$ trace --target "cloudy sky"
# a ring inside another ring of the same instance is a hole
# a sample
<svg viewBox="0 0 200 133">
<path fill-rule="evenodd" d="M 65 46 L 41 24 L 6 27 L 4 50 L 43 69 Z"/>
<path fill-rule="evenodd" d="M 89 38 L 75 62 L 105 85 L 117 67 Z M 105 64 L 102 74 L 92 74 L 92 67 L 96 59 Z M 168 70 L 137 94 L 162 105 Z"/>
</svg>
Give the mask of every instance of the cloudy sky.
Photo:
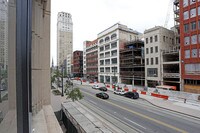
<svg viewBox="0 0 200 133">
<path fill-rule="evenodd" d="M 72 15 L 73 27 L 73 50 L 83 50 L 83 42 L 86 40 L 92 41 L 92 40 L 96 39 L 98 33 L 118 22 L 122 24 L 127 25 L 128 27 L 143 33 L 145 29 L 151 28 L 155 26 L 164 26 L 169 6 L 169 2 L 173 0 L 52 0 L 51 3 L 51 57 L 56 65 L 56 53 L 57 49 L 56 44 L 57 35 L 56 31 L 57 17 L 57 13 L 62 11 L 70 13 Z M 170 8 L 170 15 L 168 24 L 168 28 L 172 27 L 174 23 L 173 20 L 173 5 Z"/>
</svg>

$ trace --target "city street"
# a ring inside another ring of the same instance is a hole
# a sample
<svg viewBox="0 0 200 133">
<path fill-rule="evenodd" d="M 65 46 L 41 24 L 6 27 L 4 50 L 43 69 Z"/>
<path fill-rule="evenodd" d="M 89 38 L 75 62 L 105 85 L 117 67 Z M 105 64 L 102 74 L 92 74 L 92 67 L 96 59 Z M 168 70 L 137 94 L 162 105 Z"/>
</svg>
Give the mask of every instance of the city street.
<svg viewBox="0 0 200 133">
<path fill-rule="evenodd" d="M 156 132 L 162 133 L 177 132 L 187 132 L 198 133 L 199 131 L 199 126 L 200 120 L 195 118 L 190 117 L 185 115 L 159 108 L 152 105 L 142 99 L 139 99 L 135 100 L 116 95 L 109 91 L 107 92 L 110 96 L 108 100 L 103 100 L 99 98 L 98 98 L 94 95 L 100 90 L 95 90 L 88 86 L 82 86 L 78 85 L 80 88 L 84 96 L 84 99 L 79 101 L 81 103 L 93 111 L 97 114 L 113 124 L 118 127 L 125 132 L 147 132 L 151 133 Z"/>
</svg>

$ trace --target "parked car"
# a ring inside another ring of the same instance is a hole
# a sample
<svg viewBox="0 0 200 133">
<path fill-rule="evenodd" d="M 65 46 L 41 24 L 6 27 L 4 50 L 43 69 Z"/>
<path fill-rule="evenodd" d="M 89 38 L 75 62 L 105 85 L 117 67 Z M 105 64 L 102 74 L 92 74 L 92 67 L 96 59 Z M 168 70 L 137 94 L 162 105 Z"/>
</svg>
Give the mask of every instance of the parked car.
<svg viewBox="0 0 200 133">
<path fill-rule="evenodd" d="M 136 92 L 127 92 L 123 94 L 123 96 L 134 99 L 138 99 L 139 98 L 139 94 Z"/>
<path fill-rule="evenodd" d="M 97 92 L 96 97 L 98 97 L 104 99 L 108 99 L 109 97 L 110 96 L 106 93 L 102 92 L 98 93 Z"/>
<path fill-rule="evenodd" d="M 100 87 L 99 90 L 102 91 L 107 91 L 107 88 L 105 87 Z"/>
<path fill-rule="evenodd" d="M 123 90 L 116 90 L 115 89 L 114 94 L 120 95 L 124 95 L 122 94 L 127 93 Z"/>
<path fill-rule="evenodd" d="M 93 89 L 99 89 L 100 87 L 99 86 L 95 84 L 95 85 L 92 86 Z"/>
</svg>

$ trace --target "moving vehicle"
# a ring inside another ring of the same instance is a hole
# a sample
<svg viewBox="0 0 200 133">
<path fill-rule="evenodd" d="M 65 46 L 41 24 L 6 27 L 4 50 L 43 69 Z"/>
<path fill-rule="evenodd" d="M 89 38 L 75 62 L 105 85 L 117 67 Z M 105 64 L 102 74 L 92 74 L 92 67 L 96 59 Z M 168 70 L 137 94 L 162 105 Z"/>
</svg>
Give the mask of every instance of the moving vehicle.
<svg viewBox="0 0 200 133">
<path fill-rule="evenodd" d="M 108 99 L 109 97 L 110 96 L 106 93 L 102 92 L 98 93 L 97 92 L 96 97 L 98 97 L 104 99 Z"/>
<path fill-rule="evenodd" d="M 116 90 L 115 89 L 114 94 L 120 95 L 124 95 L 122 94 L 127 93 L 123 90 Z"/>
<path fill-rule="evenodd" d="M 176 86 L 162 85 L 160 86 L 156 86 L 156 89 L 171 90 L 176 91 L 177 87 L 176 89 Z"/>
<path fill-rule="evenodd" d="M 107 91 L 107 88 L 105 87 L 100 87 L 99 90 L 102 91 Z"/>
<path fill-rule="evenodd" d="M 93 85 L 92 88 L 94 89 L 98 89 L 101 88 L 97 85 Z"/>
<path fill-rule="evenodd" d="M 139 98 L 139 94 L 136 92 L 127 92 L 123 94 L 123 96 L 134 99 L 138 99 Z"/>
</svg>

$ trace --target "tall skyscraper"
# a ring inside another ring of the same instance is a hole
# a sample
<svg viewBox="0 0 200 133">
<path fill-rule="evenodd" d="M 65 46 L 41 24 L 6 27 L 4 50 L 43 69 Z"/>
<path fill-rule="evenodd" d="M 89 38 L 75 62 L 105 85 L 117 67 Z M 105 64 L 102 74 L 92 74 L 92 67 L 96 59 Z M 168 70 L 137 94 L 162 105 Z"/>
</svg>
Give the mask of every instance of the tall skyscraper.
<svg viewBox="0 0 200 133">
<path fill-rule="evenodd" d="M 60 12 L 59 12 L 57 16 L 57 66 L 61 66 L 63 63 L 66 58 L 67 60 L 67 55 L 72 54 L 73 50 L 73 28 L 72 17 L 70 13 Z"/>
<path fill-rule="evenodd" d="M 7 9 L 8 3 L 7 5 L 7 0 L 0 0 L 0 66 L 2 69 L 6 69 L 7 68 L 8 56 L 7 52 L 8 48 L 8 25 L 7 27 L 8 23 L 8 9 L 7 11 L 8 7 Z"/>
</svg>

